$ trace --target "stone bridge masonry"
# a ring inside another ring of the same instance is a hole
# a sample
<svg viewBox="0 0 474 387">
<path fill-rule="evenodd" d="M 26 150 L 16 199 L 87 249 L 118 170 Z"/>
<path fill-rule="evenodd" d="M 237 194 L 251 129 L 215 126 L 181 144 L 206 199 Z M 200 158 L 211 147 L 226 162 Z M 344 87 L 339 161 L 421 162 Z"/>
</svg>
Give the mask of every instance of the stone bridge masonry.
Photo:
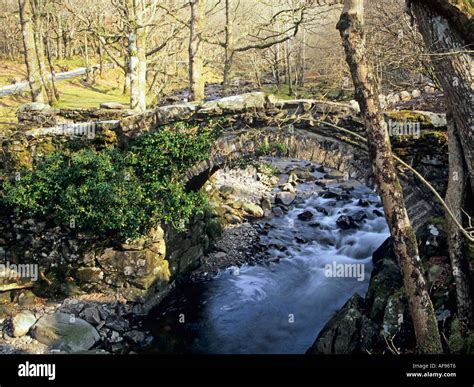
<svg viewBox="0 0 474 387">
<path fill-rule="evenodd" d="M 31 161 L 31 155 L 48 152 L 73 138 L 84 138 L 86 142 L 101 140 L 122 143 L 141 135 L 158 130 L 165 125 L 180 121 L 227 117 L 228 124 L 215 144 L 208 159 L 188 171 L 186 178 L 190 187 L 197 189 L 218 169 L 239 159 L 256 157 L 262 144 L 284 144 L 287 151 L 283 156 L 311 161 L 340 171 L 374 189 L 374 182 L 366 145 L 354 136 L 317 122 L 321 120 L 337 124 L 363 135 L 364 129 L 357 117 L 357 112 L 351 105 L 318 100 L 283 100 L 261 93 L 249 93 L 207 102 L 202 104 L 188 103 L 160 107 L 137 115 L 122 109 L 113 109 L 116 105 L 112 104 L 111 109 L 69 109 L 54 113 L 53 109 L 34 110 L 28 115 L 28 109 L 22 109 L 19 115 L 23 130 L 16 133 L 3 149 L 8 153 L 16 152 L 25 164 Z M 401 119 L 422 122 L 421 138 L 392 138 L 395 153 L 420 172 L 443 195 L 446 189 L 447 167 L 447 151 L 443 131 L 436 127 L 444 126 L 444 116 L 434 113 L 414 111 Z M 432 195 L 410 172 L 400 169 L 400 176 L 406 199 L 408 212 L 416 230 L 429 218 L 440 213 L 440 208 Z M 56 123 L 53 127 L 26 129 L 25 122 L 29 124 L 36 123 Z M 3 155 L 3 168 L 12 172 L 14 161 L 9 166 Z M 400 115 L 396 113 L 387 113 L 388 118 L 400 119 Z"/>
</svg>

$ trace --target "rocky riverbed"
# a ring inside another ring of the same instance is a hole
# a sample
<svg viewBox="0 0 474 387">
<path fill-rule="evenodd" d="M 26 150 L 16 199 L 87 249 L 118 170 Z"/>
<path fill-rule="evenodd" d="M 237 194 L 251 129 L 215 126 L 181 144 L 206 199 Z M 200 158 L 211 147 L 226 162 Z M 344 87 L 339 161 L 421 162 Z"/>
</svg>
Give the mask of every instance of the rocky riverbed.
<svg viewBox="0 0 474 387">
<path fill-rule="evenodd" d="M 144 326 L 152 332 L 156 341 L 145 351 L 160 353 L 304 353 L 332 314 L 355 292 L 365 294 L 369 282 L 371 267 L 371 254 L 388 236 L 379 198 L 366 188 L 337 171 L 299 160 L 262 158 L 257 162 L 244 168 L 219 171 L 206 188 L 225 225 L 221 239 L 214 244 L 210 253 L 202 259 L 203 265 L 144 320 Z M 362 278 L 338 278 L 324 275 L 325 266 L 335 261 L 360 265 Z"/>
</svg>

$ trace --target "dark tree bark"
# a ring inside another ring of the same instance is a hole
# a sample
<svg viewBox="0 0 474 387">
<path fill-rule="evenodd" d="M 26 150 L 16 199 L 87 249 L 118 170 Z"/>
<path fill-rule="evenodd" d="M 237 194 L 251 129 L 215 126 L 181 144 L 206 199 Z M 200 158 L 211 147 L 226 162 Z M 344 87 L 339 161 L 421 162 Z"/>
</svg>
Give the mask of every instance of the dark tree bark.
<svg viewBox="0 0 474 387">
<path fill-rule="evenodd" d="M 457 302 L 459 319 L 467 325 L 471 325 L 473 321 L 473 303 L 471 297 L 471 283 L 470 278 L 469 263 L 464 253 L 464 249 L 465 241 L 464 236 L 451 217 L 446 214 L 449 248 L 449 252 L 454 280 L 456 285 Z M 451 115 L 448 115 L 448 135 L 449 157 L 449 172 L 448 187 L 446 195 L 446 202 L 456 216 L 459 223 L 462 224 L 462 216 L 461 209 L 463 206 L 466 186 L 465 171 L 463 161 L 461 145 L 459 139 L 456 126 Z"/>
<path fill-rule="evenodd" d="M 394 251 L 399 263 L 402 273 L 417 342 L 418 351 L 422 353 L 442 353 L 442 346 L 433 307 L 427 289 L 417 245 L 416 237 L 410 223 L 405 206 L 403 194 L 392 155 L 392 150 L 386 125 L 378 97 L 377 83 L 366 57 L 366 42 L 363 30 L 364 24 L 364 13 L 363 0 L 346 0 L 342 14 L 338 25 L 355 87 L 356 98 L 360 106 L 366 128 L 370 155 L 378 193 L 382 200 L 394 247 Z"/>
<path fill-rule="evenodd" d="M 472 10 L 465 9 L 461 4 L 457 6 L 453 5 L 462 2 L 451 0 L 413 0 L 409 3 L 418 27 L 430 52 L 434 54 L 431 58 L 438 79 L 445 93 L 449 110 L 451 110 L 460 138 L 466 166 L 469 173 L 471 192 L 474 193 L 474 129 L 474 96 L 474 82 L 473 77 L 474 71 L 473 54 L 466 51 L 474 48 L 474 40 L 473 23 L 464 21 Z"/>
<path fill-rule="evenodd" d="M 467 186 L 471 189 L 470 196 L 474 194 L 474 81 L 474 64 L 473 55 L 467 51 L 474 48 L 474 25 L 469 19 L 474 11 L 474 7 L 455 0 L 434 0 L 429 3 L 425 0 L 408 1 L 408 10 L 414 14 L 417 25 L 432 56 L 431 60 L 435 74 L 445 93 L 448 111 L 449 159 L 450 171 L 446 201 L 459 222 L 463 224 L 461 210 L 463 206 Z M 451 264 L 456 286 L 458 313 L 460 319 L 469 326 L 474 326 L 474 314 L 472 298 L 472 283 L 470 276 L 469 264 L 464 252 L 465 239 L 453 220 L 447 215 L 448 236 Z"/>
</svg>

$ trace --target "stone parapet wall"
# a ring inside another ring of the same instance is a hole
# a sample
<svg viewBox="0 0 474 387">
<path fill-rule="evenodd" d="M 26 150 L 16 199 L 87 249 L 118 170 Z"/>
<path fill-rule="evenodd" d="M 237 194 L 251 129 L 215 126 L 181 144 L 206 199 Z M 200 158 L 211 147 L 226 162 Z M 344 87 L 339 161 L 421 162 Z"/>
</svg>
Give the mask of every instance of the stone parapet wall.
<svg viewBox="0 0 474 387">
<path fill-rule="evenodd" d="M 17 112 L 17 116 L 19 128 L 23 130 L 27 130 L 37 128 L 47 128 L 62 124 L 103 121 L 119 120 L 133 115 L 133 111 L 123 108 L 119 108 L 121 104 L 104 104 L 104 106 L 110 106 L 114 108 L 54 108 L 48 105 L 36 103 L 30 103 L 21 106 Z"/>
</svg>

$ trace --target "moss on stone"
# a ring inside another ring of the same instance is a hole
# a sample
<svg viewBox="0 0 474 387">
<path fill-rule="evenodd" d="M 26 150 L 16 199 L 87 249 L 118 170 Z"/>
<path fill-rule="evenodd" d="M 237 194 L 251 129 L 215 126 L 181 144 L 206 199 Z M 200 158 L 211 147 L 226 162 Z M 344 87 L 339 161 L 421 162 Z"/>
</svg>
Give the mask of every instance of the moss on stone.
<svg viewBox="0 0 474 387">
<path fill-rule="evenodd" d="M 100 137 L 101 138 L 99 139 L 108 144 L 117 144 L 118 140 L 116 132 L 110 129 L 106 128 L 104 128 L 101 133 Z"/>
<path fill-rule="evenodd" d="M 220 223 L 218 218 L 212 218 L 211 220 L 210 218 L 206 225 L 206 233 L 209 237 L 212 240 L 216 239 L 221 236 L 222 232 L 222 227 Z"/>
<path fill-rule="evenodd" d="M 37 155 L 46 155 L 54 152 L 56 149 L 55 145 L 51 142 L 53 141 L 45 141 L 41 142 L 36 145 L 36 149 L 35 151 Z"/>
<path fill-rule="evenodd" d="M 417 122 L 431 124 L 431 122 L 427 116 L 419 113 L 408 110 L 402 110 L 398 111 L 394 111 L 387 113 L 388 117 L 395 120 L 402 121 Z"/>
</svg>

